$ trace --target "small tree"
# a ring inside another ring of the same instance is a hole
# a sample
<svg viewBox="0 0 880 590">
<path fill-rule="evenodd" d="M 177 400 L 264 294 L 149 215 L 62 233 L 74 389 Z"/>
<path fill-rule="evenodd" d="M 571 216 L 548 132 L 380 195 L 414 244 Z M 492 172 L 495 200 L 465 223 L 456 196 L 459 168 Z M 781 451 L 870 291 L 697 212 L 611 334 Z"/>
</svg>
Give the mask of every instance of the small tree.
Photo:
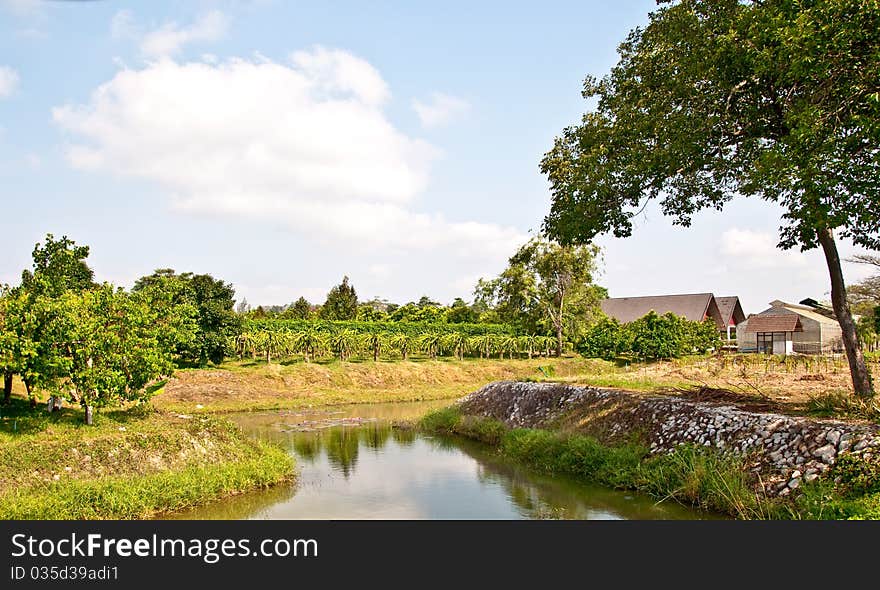
<svg viewBox="0 0 880 590">
<path fill-rule="evenodd" d="M 334 286 L 329 292 L 326 300 L 321 309 L 320 316 L 322 319 L 333 320 L 351 320 L 356 318 L 358 305 L 357 295 L 353 286 L 349 284 L 349 278 L 345 276 L 340 285 Z"/>
<path fill-rule="evenodd" d="M 446 322 L 451 323 L 475 323 L 479 321 L 479 314 L 474 308 L 470 306 L 462 298 L 456 298 L 450 307 L 446 310 L 445 315 Z"/>
<path fill-rule="evenodd" d="M 305 298 L 301 296 L 286 310 L 285 315 L 287 317 L 304 320 L 309 318 L 311 315 L 311 305 Z"/>
<path fill-rule="evenodd" d="M 67 292 L 61 299 L 67 341 L 64 345 L 71 357 L 67 377 L 74 389 L 74 396 L 84 407 L 116 405 L 126 401 L 144 401 L 155 391 L 147 387 L 151 382 L 173 372 L 172 352 L 161 344 L 164 330 L 158 312 L 151 308 L 144 299 L 131 296 L 106 284 L 95 289 L 79 293 Z"/>
</svg>

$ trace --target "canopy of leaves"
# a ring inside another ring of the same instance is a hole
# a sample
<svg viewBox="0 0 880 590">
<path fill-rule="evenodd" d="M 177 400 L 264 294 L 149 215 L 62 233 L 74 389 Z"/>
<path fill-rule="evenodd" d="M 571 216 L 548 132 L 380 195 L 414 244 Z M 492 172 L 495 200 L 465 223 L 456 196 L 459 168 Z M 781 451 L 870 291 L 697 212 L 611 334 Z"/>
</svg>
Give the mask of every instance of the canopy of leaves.
<svg viewBox="0 0 880 590">
<path fill-rule="evenodd" d="M 551 334 L 561 327 L 567 338 L 574 341 L 583 328 L 599 316 L 598 302 L 607 296 L 606 290 L 593 284 L 593 276 L 596 271 L 600 250 L 596 245 L 578 246 L 563 246 L 540 235 L 522 246 L 509 260 L 508 267 L 494 280 L 479 280 L 475 294 L 478 301 L 495 310 L 502 321 L 516 326 L 525 333 Z"/>
<path fill-rule="evenodd" d="M 166 323 L 162 317 L 164 312 L 151 307 L 145 298 L 129 295 L 106 284 L 93 290 L 66 293 L 60 300 L 62 312 L 55 321 L 64 326 L 63 344 L 68 356 L 68 364 L 65 382 L 70 382 L 83 405 L 112 405 L 120 402 L 146 399 L 153 391 L 146 386 L 159 377 L 170 375 L 173 371 L 172 352 L 166 345 Z"/>
<path fill-rule="evenodd" d="M 660 315 L 652 312 L 632 322 L 622 325 L 615 319 L 606 317 L 589 328 L 578 346 L 578 351 L 586 357 L 612 359 L 622 356 L 640 359 L 654 360 L 676 358 L 691 354 L 701 354 L 718 346 L 720 342 L 720 337 L 713 319 L 702 322 L 689 321 L 671 313 Z"/>
<path fill-rule="evenodd" d="M 21 288 L 34 295 L 58 296 L 69 290 L 84 290 L 95 286 L 93 272 L 84 261 L 89 255 L 89 246 L 77 246 L 75 242 L 64 236 L 57 241 L 52 234 L 47 234 L 43 244 L 36 244 L 32 254 L 33 258 L 33 269 L 23 271 Z"/>
<path fill-rule="evenodd" d="M 176 334 L 175 351 L 181 361 L 203 365 L 210 361 L 216 363 L 222 362 L 226 352 L 226 342 L 241 332 L 241 318 L 234 312 L 235 294 L 233 286 L 207 274 L 177 273 L 171 269 L 159 269 L 151 275 L 138 279 L 133 288 L 133 293 L 143 293 L 149 300 L 162 301 L 177 309 L 173 312 L 169 311 L 166 317 L 169 322 L 174 322 L 181 330 Z M 188 331 L 194 320 L 193 334 Z"/>
<path fill-rule="evenodd" d="M 735 0 L 682 0 L 678 2 L 662 1 L 646 27 L 635 29 L 619 48 L 620 61 L 603 80 L 586 79 L 583 96 L 598 102 L 578 126 L 566 128 L 540 166 L 551 182 L 553 204 L 544 225 L 548 234 L 565 242 L 586 243 L 599 233 L 610 232 L 619 237 L 631 235 L 633 214 L 643 206 L 644 199 L 658 199 L 662 210 L 679 225 L 688 226 L 694 213 L 705 208 L 721 209 L 735 195 L 756 196 L 783 206 L 780 247 L 816 248 L 818 228 L 828 228 L 866 248 L 880 249 L 880 62 L 880 3 L 873 0 L 833 0 L 744 2 Z"/>
</svg>

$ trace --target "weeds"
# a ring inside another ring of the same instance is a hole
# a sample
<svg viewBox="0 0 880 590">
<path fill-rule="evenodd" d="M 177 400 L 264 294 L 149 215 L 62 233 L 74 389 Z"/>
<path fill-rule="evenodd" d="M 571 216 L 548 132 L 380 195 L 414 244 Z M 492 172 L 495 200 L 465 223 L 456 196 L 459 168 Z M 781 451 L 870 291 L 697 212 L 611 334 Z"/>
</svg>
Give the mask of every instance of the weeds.
<svg viewBox="0 0 880 590">
<path fill-rule="evenodd" d="M 875 399 L 865 400 L 840 392 L 833 392 L 811 397 L 807 405 L 807 413 L 819 417 L 844 417 L 868 420 L 880 423 L 880 403 Z"/>
</svg>

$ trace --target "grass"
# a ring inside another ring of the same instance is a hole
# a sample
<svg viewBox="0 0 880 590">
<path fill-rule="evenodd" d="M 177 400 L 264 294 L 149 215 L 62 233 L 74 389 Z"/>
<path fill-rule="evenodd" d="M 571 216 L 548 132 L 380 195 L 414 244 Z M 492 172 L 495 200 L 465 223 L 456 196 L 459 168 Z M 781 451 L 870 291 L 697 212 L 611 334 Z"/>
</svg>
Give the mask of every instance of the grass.
<svg viewBox="0 0 880 590">
<path fill-rule="evenodd" d="M 268 487 L 289 478 L 293 467 L 291 457 L 280 449 L 267 445 L 258 445 L 256 456 L 238 461 L 213 465 L 187 467 L 179 471 L 161 472 L 142 476 L 132 475 L 66 482 L 55 482 L 44 487 L 19 489 L 0 497 L 0 519 L 140 519 L 153 517 L 158 514 L 189 508 L 225 496 L 257 488 Z"/>
<path fill-rule="evenodd" d="M 826 417 L 845 418 L 867 420 L 880 423 L 880 403 L 877 399 L 865 400 L 857 398 L 851 395 L 837 392 L 832 392 L 811 397 L 807 405 L 807 413 L 817 417 Z"/>
<path fill-rule="evenodd" d="M 49 415 L 42 406 L 32 410 L 26 400 L 16 395 L 11 405 L 0 407 L 0 518 L 36 518 L 59 519 L 99 518 L 145 518 L 164 511 L 181 509 L 219 497 L 290 479 L 293 472 L 292 459 L 280 449 L 250 440 L 231 422 L 215 416 L 184 416 L 156 410 L 149 406 L 137 406 L 130 409 L 96 413 L 94 427 L 82 424 L 82 410 L 72 407 Z"/>
<path fill-rule="evenodd" d="M 430 413 L 421 419 L 418 427 L 431 432 L 461 435 L 495 445 L 500 453 L 548 473 L 563 473 L 615 488 L 637 490 L 661 500 L 672 500 L 745 519 L 787 518 L 810 519 L 880 518 L 880 463 L 852 457 L 841 459 L 827 478 L 803 486 L 801 494 L 792 499 L 772 499 L 755 492 L 741 459 L 699 446 L 680 445 L 672 453 L 652 456 L 637 438 L 620 445 L 608 446 L 589 436 L 539 429 L 509 429 L 497 420 L 463 415 L 455 408 L 447 408 Z"/>
</svg>

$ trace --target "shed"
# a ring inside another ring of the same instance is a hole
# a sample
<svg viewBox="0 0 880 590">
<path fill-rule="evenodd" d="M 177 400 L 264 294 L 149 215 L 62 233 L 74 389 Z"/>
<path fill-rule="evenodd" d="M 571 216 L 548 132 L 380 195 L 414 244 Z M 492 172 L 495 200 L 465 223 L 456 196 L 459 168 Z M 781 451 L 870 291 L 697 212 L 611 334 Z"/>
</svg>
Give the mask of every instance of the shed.
<svg viewBox="0 0 880 590">
<path fill-rule="evenodd" d="M 758 314 L 752 315 L 737 327 L 737 339 L 740 352 L 769 352 L 777 350 L 777 346 L 771 337 L 772 345 L 767 344 L 768 333 L 788 333 L 787 339 L 790 343 L 782 354 L 798 353 L 803 354 L 815 354 L 839 352 L 843 350 L 841 328 L 836 320 L 818 313 L 812 308 L 806 305 L 792 304 L 777 300 L 770 303 L 771 307 Z M 794 320 L 795 317 L 800 328 L 791 329 Z"/>
</svg>

